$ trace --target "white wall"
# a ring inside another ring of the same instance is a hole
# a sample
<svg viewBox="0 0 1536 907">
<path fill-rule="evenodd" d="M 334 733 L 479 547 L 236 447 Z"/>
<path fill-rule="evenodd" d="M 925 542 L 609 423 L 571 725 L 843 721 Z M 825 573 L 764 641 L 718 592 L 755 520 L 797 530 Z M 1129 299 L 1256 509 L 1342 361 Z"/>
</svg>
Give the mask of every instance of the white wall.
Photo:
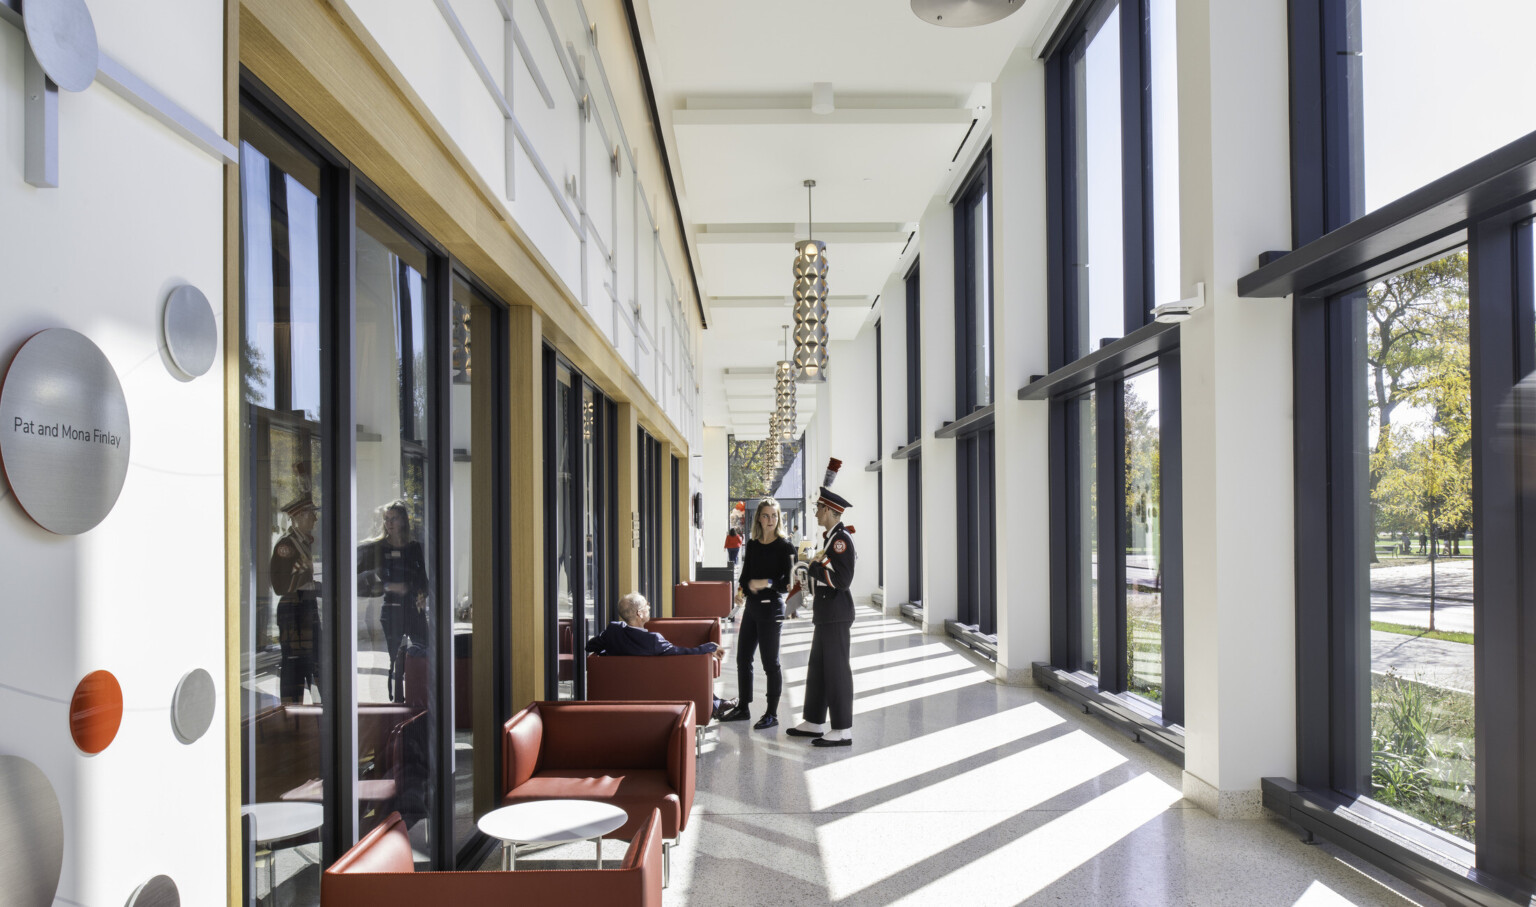
<svg viewBox="0 0 1536 907">
<path fill-rule="evenodd" d="M 853 504 L 844 514 L 844 523 L 855 528 L 854 543 L 857 559 L 853 588 L 855 602 L 867 604 L 878 585 L 879 524 L 877 518 L 877 475 L 864 469 L 877 456 L 875 407 L 871 406 L 875 371 L 874 327 L 866 326 L 853 341 L 834 341 L 829 346 L 829 383 L 825 386 L 826 416 L 824 422 L 819 402 L 816 424 L 828 426 L 831 435 L 821 434 L 813 448 L 815 456 L 807 461 L 807 485 L 813 500 L 824 476 L 828 458 L 833 456 L 844 462 L 831 489 Z M 813 537 L 819 539 L 818 529 Z"/>
<path fill-rule="evenodd" d="M 1239 9 L 1211 0 L 1189 0 L 1178 12 L 1182 271 L 1184 293 L 1198 281 L 1206 282 L 1207 306 L 1181 327 L 1184 498 L 1186 750 L 1184 795 L 1219 816 L 1253 816 L 1260 812 L 1259 779 L 1267 775 L 1294 777 L 1295 744 L 1291 321 L 1289 301 L 1238 299 L 1236 279 L 1256 267 L 1260 252 L 1290 247 L 1286 4 L 1281 0 L 1258 0 Z"/>
<path fill-rule="evenodd" d="M 728 430 L 722 427 L 703 427 L 703 483 L 702 490 L 704 502 L 703 519 L 703 564 L 707 567 L 728 567 L 728 560 L 723 544 L 729 527 Z"/>
<path fill-rule="evenodd" d="M 998 676 L 1011 683 L 1030 683 L 1032 662 L 1049 661 L 1050 623 L 1049 403 L 1019 400 L 1016 391 L 1034 375 L 1048 372 L 1046 172 L 1044 131 L 1045 65 L 1024 48 L 1016 52 L 993 89 L 993 222 L 994 322 L 996 535 Z"/>
<path fill-rule="evenodd" d="M 934 431 L 955 418 L 954 244 L 953 211 L 945 196 L 936 197 L 929 203 L 920 224 L 921 266 L 920 270 L 922 347 L 921 380 L 922 405 L 920 424 L 922 470 L 923 574 L 924 633 L 945 634 L 945 621 L 958 617 L 958 530 L 956 498 L 956 440 L 934 438 Z"/>
<path fill-rule="evenodd" d="M 5 301 L 0 307 L 0 368 L 38 330 L 62 327 L 80 332 L 100 346 L 121 380 L 131 419 L 129 470 L 115 509 L 96 528 L 78 536 L 55 536 L 30 521 L 4 486 L 0 491 L 0 574 L 7 578 L 0 619 L 10 629 L 0 673 L 0 752 L 27 758 L 42 769 L 58 794 L 64 817 L 65 854 L 58 896 L 63 903 L 122 905 L 139 885 L 160 872 L 174 879 L 186 904 L 219 904 L 226 900 L 225 769 L 223 384 L 220 366 L 192 381 L 173 374 L 162 346 L 161 321 L 165 297 L 178 284 L 191 283 L 207 294 L 222 325 L 224 211 L 220 162 L 181 139 L 100 84 L 59 98 L 59 189 L 36 189 L 23 182 L 23 35 L 17 28 L 0 23 L 0 235 L 0 269 L 6 276 Z M 223 5 L 166 0 L 152 5 L 92 4 L 100 48 L 217 130 L 222 125 Z M 111 671 L 122 686 L 125 712 L 115 741 L 95 757 L 82 754 L 71 739 L 67 705 L 80 679 L 95 670 Z M 170 699 L 181 676 L 200 667 L 213 676 L 218 699 L 210 732 L 188 746 L 177 741 L 169 719 Z"/>
</svg>

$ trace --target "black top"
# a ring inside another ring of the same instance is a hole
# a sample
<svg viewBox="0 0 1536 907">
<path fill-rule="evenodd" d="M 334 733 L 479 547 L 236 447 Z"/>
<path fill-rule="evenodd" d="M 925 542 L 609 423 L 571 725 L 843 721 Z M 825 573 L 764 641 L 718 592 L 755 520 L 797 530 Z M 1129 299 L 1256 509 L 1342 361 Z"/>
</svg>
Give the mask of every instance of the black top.
<svg viewBox="0 0 1536 907">
<path fill-rule="evenodd" d="M 826 535 L 826 545 L 822 559 L 810 563 L 808 572 L 814 588 L 813 601 L 813 624 L 852 622 L 855 618 L 855 610 L 851 590 L 855 569 L 856 556 L 851 535 L 840 521 Z"/>
<path fill-rule="evenodd" d="M 754 602 L 781 605 L 791 582 L 791 573 L 795 556 L 795 548 L 787 539 L 777 538 L 770 542 L 749 541 L 745 547 L 745 558 L 739 581 L 742 590 L 748 590 L 749 581 L 756 579 L 767 579 L 772 582 L 769 587 L 756 591 L 745 591 L 748 602 Z"/>
</svg>

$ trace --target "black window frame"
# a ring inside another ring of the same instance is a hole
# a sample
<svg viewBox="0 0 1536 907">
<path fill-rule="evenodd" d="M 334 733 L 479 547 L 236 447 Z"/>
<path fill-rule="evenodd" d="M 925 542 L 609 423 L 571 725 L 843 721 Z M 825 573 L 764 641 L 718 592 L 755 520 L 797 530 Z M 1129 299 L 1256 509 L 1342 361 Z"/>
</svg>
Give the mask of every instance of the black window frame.
<svg viewBox="0 0 1536 907">
<path fill-rule="evenodd" d="M 1098 705 L 1177 761 L 1182 761 L 1184 706 L 1181 405 L 1178 331 L 1154 322 L 1151 39 L 1150 0 L 1092 0 L 1075 5 L 1046 47 L 1048 362 L 1050 371 L 1019 390 L 1019 398 L 1049 401 L 1050 520 L 1065 531 L 1051 535 L 1051 662 L 1036 669 L 1053 687 Z M 1083 272 L 1079 235 L 1076 102 L 1073 66 L 1118 8 L 1122 242 L 1123 334 L 1117 338 L 1080 338 L 1082 320 L 1088 317 L 1078 289 Z M 1161 624 L 1164 673 L 1160 703 L 1128 693 L 1125 551 L 1124 381 L 1154 367 L 1159 369 L 1161 551 Z M 1080 474 L 1078 418 L 1070 403 L 1091 390 L 1096 394 L 1097 498 L 1096 526 L 1080 526 L 1075 501 L 1088 491 Z M 1097 540 L 1100 581 L 1095 602 L 1099 625 L 1096 672 L 1083 672 L 1083 599 L 1074 567 L 1089 531 Z M 1109 341 L 1090 351 L 1094 339 Z"/>
<path fill-rule="evenodd" d="M 1256 270 L 1238 281 L 1241 297 L 1293 296 L 1295 435 L 1297 777 L 1263 779 L 1264 803 L 1291 821 L 1442 898 L 1457 904 L 1526 904 L 1536 889 L 1536 673 L 1522 666 L 1536 639 L 1536 579 L 1522 566 L 1536 559 L 1536 498 L 1522 490 L 1519 458 L 1499 430 L 1502 403 L 1518 381 L 1536 369 L 1536 263 L 1532 259 L 1532 217 L 1536 215 L 1536 132 L 1520 138 L 1370 213 L 1364 206 L 1362 25 L 1359 6 L 1342 0 L 1318 0 L 1290 8 L 1290 59 L 1293 252 L 1266 255 Z M 1369 283 L 1464 247 L 1468 256 L 1473 437 L 1476 838 L 1475 847 L 1369 800 L 1369 693 L 1358 680 L 1369 671 L 1369 610 L 1359 604 L 1370 589 L 1359 558 L 1361 470 L 1351 444 L 1366 414 L 1348 376 L 1362 344 L 1352 315 Z"/>
<path fill-rule="evenodd" d="M 919 445 L 921 440 L 921 376 L 922 364 L 920 334 L 921 308 L 921 260 L 915 259 L 905 275 L 907 397 L 906 402 L 909 449 L 904 458 L 908 459 L 908 504 L 907 509 L 908 541 L 908 603 L 920 605 L 923 599 L 922 468 Z"/>
<path fill-rule="evenodd" d="M 876 416 L 876 456 L 874 466 L 876 470 L 877 488 L 876 506 L 877 510 L 877 584 L 883 591 L 885 584 L 884 563 L 884 488 L 883 465 L 884 450 L 883 429 L 883 383 L 882 320 L 877 318 L 874 327 L 875 356 Z"/>
<path fill-rule="evenodd" d="M 427 481 L 431 491 L 426 519 L 437 542 L 430 567 L 430 594 L 436 603 L 452 602 L 451 499 L 451 357 L 453 280 L 457 276 L 469 283 L 493 312 L 495 325 L 505 324 L 506 304 L 264 83 L 242 65 L 239 72 L 239 106 L 321 170 L 319 253 L 321 296 L 321 399 L 327 419 L 321 442 L 322 469 L 328 478 L 329 506 L 322 508 L 320 528 L 322 558 L 335 576 L 356 574 L 355 479 L 357 464 L 355 361 L 356 289 L 356 207 L 359 203 L 427 255 L 428 267 L 422 282 L 433 294 L 435 311 L 426 333 L 432 407 L 427 440 L 414 439 L 403 445 L 430 454 Z M 328 628 L 318 684 L 325 707 L 319 755 L 327 794 L 322 800 L 325 820 L 318 834 L 323 868 L 332 864 L 358 840 L 356 702 L 349 676 L 357 669 L 352 650 L 357 636 L 356 594 L 351 582 L 329 582 L 326 587 L 323 618 Z M 498 844 L 477 830 L 464 845 L 455 849 L 454 808 L 457 781 L 453 772 L 454 659 L 451 605 L 434 608 L 432 629 L 435 654 L 429 711 L 434 714 L 435 809 L 429 834 L 445 845 L 434 848 L 431 870 L 453 870 L 480 865 Z M 494 705 L 496 724 L 510 718 L 511 648 L 501 607 L 492 607 Z M 498 380 L 492 455 L 503 465 L 510 459 L 510 418 L 502 382 Z M 505 469 L 497 467 L 491 526 L 505 540 L 511 520 Z M 506 332 L 494 330 L 482 349 L 492 361 L 486 366 L 503 378 L 511 367 Z M 511 585 L 509 569 L 503 562 L 492 567 L 495 603 L 506 601 Z M 493 760 L 500 760 L 501 740 L 492 734 Z"/>
</svg>

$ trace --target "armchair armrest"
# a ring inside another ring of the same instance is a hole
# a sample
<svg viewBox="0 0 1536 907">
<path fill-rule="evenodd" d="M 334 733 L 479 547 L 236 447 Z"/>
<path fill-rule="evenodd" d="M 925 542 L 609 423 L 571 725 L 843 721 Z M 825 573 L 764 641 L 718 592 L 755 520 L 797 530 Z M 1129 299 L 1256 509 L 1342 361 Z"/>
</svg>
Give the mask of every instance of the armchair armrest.
<svg viewBox="0 0 1536 907">
<path fill-rule="evenodd" d="M 506 722 L 503 733 L 503 762 L 502 793 L 509 791 L 526 782 L 536 771 L 543 742 L 544 721 L 538 703 L 534 702 Z"/>
<path fill-rule="evenodd" d="M 722 639 L 719 618 L 685 617 L 674 617 L 672 618 L 654 618 L 647 622 L 645 629 L 658 633 L 675 646 L 684 647 L 696 647 L 708 641 L 719 645 Z"/>
<path fill-rule="evenodd" d="M 693 703 L 689 702 L 674 726 L 668 740 L 667 769 L 669 783 L 679 794 L 682 820 L 679 831 L 685 826 L 690 815 L 696 785 L 695 714 Z"/>
</svg>

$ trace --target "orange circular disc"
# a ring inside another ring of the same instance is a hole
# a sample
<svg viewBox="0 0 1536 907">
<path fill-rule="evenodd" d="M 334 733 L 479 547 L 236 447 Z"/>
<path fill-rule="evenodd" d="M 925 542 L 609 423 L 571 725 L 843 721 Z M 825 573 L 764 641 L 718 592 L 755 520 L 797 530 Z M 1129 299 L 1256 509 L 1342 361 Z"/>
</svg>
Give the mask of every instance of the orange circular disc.
<svg viewBox="0 0 1536 907">
<path fill-rule="evenodd" d="M 70 704 L 70 727 L 72 736 L 78 748 L 89 755 L 99 753 L 111 744 L 117 733 L 122 719 L 123 703 L 121 687 L 114 675 L 104 669 L 87 674 L 77 686 Z"/>
</svg>

